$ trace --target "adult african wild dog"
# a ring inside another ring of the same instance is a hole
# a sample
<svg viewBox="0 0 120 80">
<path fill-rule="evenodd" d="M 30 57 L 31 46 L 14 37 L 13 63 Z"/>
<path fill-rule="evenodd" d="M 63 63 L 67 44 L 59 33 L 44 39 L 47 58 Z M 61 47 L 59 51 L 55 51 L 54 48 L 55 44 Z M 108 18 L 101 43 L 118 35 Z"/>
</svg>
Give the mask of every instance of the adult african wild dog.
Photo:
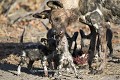
<svg viewBox="0 0 120 80">
<path fill-rule="evenodd" d="M 52 26 L 52 27 L 56 32 L 55 38 L 57 42 L 57 48 L 56 46 L 59 56 L 60 59 L 59 62 L 60 63 L 58 67 L 59 71 L 58 74 L 61 75 L 61 70 L 65 63 L 65 65 L 68 65 L 69 64 L 73 69 L 75 73 L 75 76 L 78 77 L 77 71 L 73 62 L 73 59 L 71 53 L 69 51 L 68 41 L 66 35 L 65 36 L 66 30 L 67 25 L 68 27 L 68 23 L 66 23 L 67 17 L 69 16 L 65 15 L 66 13 L 62 13 L 58 11 L 62 11 L 63 12 L 63 9 L 59 9 L 63 7 L 62 4 L 57 1 L 50 1 L 46 4 L 52 9 L 50 10 L 44 11 L 40 13 L 34 14 L 33 16 L 37 18 L 49 18 L 50 22 Z"/>
<path fill-rule="evenodd" d="M 107 46 L 108 46 L 110 52 L 109 53 L 108 57 L 112 57 L 113 56 L 113 52 L 112 41 L 113 34 L 111 28 L 110 30 L 110 25 L 108 24 L 106 24 L 106 27 L 108 27 L 106 33 Z M 86 46 L 84 42 L 85 39 L 89 39 L 89 41 L 91 37 L 91 33 L 87 35 L 84 34 L 86 33 L 82 30 L 80 30 L 81 40 L 81 49 Z M 98 38 L 97 43 L 97 44 L 96 48 L 99 53 L 99 43 L 100 43 Z M 98 53 L 97 55 L 99 55 Z M 91 26 L 91 28 L 92 28 L 92 27 Z M 90 30 L 91 30 L 91 29 L 90 28 Z"/>
<path fill-rule="evenodd" d="M 101 12 L 104 10 L 101 10 L 101 4 L 98 4 L 100 3 L 96 0 L 97 1 L 91 0 L 85 1 L 81 0 L 81 3 L 79 4 L 83 7 L 80 7 L 81 16 L 79 20 L 81 21 L 79 22 L 81 22 L 88 25 L 91 31 L 91 34 L 89 36 L 91 40 L 90 41 L 89 54 L 88 61 L 90 72 L 91 73 L 96 74 L 94 73 L 99 73 L 103 72 L 104 66 L 105 68 L 106 60 L 106 49 L 107 43 L 110 43 L 108 42 L 112 43 L 111 42 L 110 36 L 111 37 L 110 35 L 108 39 L 108 37 L 109 33 L 107 36 L 107 34 L 110 28 L 108 26 L 106 22 L 107 21 L 109 21 L 109 16 L 107 16 L 106 18 L 105 13 Z M 92 64 L 94 56 L 96 53 L 96 46 L 98 47 L 97 50 L 98 48 L 97 54 L 98 52 L 101 59 L 101 63 L 97 70 L 97 71 L 92 68 Z M 111 46 L 113 45 L 108 45 L 108 46 L 111 50 L 112 51 L 109 53 L 113 53 L 112 52 L 113 51 Z M 82 6 L 83 4 L 86 6 Z M 109 38 L 110 41 L 108 41 Z M 108 54 L 110 55 L 112 54 Z M 107 42 L 106 40 L 107 39 Z"/>
<path fill-rule="evenodd" d="M 106 51 L 105 45 L 106 47 L 106 43 L 107 44 L 105 39 L 106 39 L 106 30 L 108 33 L 109 29 L 106 25 L 107 25 L 106 22 L 111 20 L 114 15 L 118 16 L 120 15 L 116 13 L 112 7 L 108 6 L 108 4 L 113 4 L 114 6 L 114 8 L 115 6 L 118 13 L 119 11 L 119 4 L 118 2 L 120 1 L 116 0 L 112 1 L 104 0 L 79 0 L 78 4 L 75 5 L 78 5 L 79 3 L 78 11 L 77 9 L 78 13 L 79 17 L 80 15 L 80 22 L 84 23 L 85 24 L 89 25 L 90 28 L 93 27 L 93 30 L 91 30 L 91 34 L 92 33 L 90 38 L 91 38 L 90 46 L 89 51 L 89 57 L 88 61 L 89 65 L 89 69 L 92 71 L 89 73 L 94 73 L 94 70 L 93 69 L 91 65 L 92 65 L 93 59 L 95 54 L 94 53 L 95 48 L 97 44 L 96 36 L 99 41 L 100 39 L 100 46 L 99 44 L 100 50 L 100 55 L 102 60 L 100 61 L 102 61 L 99 68 L 98 67 L 98 71 L 95 71 L 95 73 L 98 72 L 102 71 L 100 72 L 102 72 L 104 68 L 106 60 L 105 59 L 106 53 L 105 49 Z M 109 39 L 110 41 L 106 41 L 109 43 L 112 40 L 110 39 Z M 110 47 L 108 48 L 111 48 L 111 52 L 109 53 L 112 53 L 112 48 Z M 107 3 L 107 7 L 106 5 Z M 107 38 L 108 40 L 108 36 Z M 115 13 L 112 13 L 113 12 Z M 104 33 L 101 33 L 102 32 Z"/>
</svg>

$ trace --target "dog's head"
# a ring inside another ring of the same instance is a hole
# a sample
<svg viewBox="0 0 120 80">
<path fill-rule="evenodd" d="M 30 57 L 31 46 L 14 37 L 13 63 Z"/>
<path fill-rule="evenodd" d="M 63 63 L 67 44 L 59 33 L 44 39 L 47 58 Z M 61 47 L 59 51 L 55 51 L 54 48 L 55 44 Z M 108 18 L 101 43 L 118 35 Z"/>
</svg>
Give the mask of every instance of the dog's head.
<svg viewBox="0 0 120 80">
<path fill-rule="evenodd" d="M 56 33 L 57 35 L 64 34 L 66 30 L 65 31 L 66 27 L 70 26 L 68 25 L 70 24 L 76 20 L 77 20 L 78 17 L 74 14 L 76 13 L 72 13 L 74 12 L 70 9 L 64 9 L 63 4 L 58 1 L 48 1 L 47 4 L 47 6 L 51 8 L 50 10 L 44 10 L 43 12 L 37 13 L 34 14 L 33 17 L 38 18 L 45 19 L 49 19 L 50 25 L 51 23 L 52 29 L 53 27 L 55 31 L 56 29 Z"/>
<path fill-rule="evenodd" d="M 37 18 L 46 19 L 50 19 L 52 9 L 53 10 L 57 10 L 55 9 L 63 8 L 63 4 L 58 1 L 49 1 L 48 0 L 47 5 L 50 9 L 49 10 L 45 10 L 39 13 L 37 13 L 33 14 L 33 17 Z"/>
</svg>

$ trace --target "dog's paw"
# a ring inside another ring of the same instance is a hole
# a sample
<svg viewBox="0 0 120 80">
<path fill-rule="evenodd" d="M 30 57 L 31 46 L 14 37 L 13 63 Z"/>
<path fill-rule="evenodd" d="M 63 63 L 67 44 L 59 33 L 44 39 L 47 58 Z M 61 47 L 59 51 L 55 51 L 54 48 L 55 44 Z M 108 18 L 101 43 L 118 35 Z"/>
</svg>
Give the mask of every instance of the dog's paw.
<svg viewBox="0 0 120 80">
<path fill-rule="evenodd" d="M 16 76 L 20 76 L 20 74 L 15 74 Z"/>
<path fill-rule="evenodd" d="M 102 74 L 103 72 L 103 70 L 97 70 L 96 74 Z"/>
<path fill-rule="evenodd" d="M 83 79 L 83 77 L 77 75 L 76 78 L 79 79 Z"/>
<path fill-rule="evenodd" d="M 62 75 L 59 75 L 57 78 L 56 76 L 54 80 L 63 80 L 61 79 Z"/>
<path fill-rule="evenodd" d="M 104 73 L 103 72 L 103 70 L 93 70 L 91 71 L 87 74 L 92 74 L 96 75 Z"/>
<path fill-rule="evenodd" d="M 107 56 L 108 58 L 112 58 L 113 56 L 113 54 L 108 54 Z"/>
<path fill-rule="evenodd" d="M 88 74 L 93 74 L 94 76 L 97 72 L 97 70 L 93 69 L 95 70 L 90 70 L 92 71 L 88 72 Z"/>
</svg>

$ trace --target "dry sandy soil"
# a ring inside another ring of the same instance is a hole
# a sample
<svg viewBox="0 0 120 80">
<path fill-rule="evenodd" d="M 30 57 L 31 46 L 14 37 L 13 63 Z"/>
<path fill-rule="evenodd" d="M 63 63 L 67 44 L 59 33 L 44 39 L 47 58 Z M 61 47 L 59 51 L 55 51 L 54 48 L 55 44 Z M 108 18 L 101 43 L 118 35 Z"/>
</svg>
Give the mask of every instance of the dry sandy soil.
<svg viewBox="0 0 120 80">
<path fill-rule="evenodd" d="M 52 80 L 51 78 L 43 77 L 42 76 L 43 73 L 39 71 L 41 69 L 36 68 L 33 70 L 38 70 L 38 72 L 32 73 L 28 72 L 26 67 L 24 67 L 22 68 L 22 72 L 20 76 L 18 76 L 16 75 L 17 71 L 15 70 L 17 70 L 17 66 L 12 64 L 4 63 L 6 64 L 0 64 L 0 80 Z M 105 70 L 105 73 L 98 75 L 94 75 L 88 74 L 88 68 L 86 69 L 78 69 L 79 75 L 83 77 L 83 80 L 120 80 L 120 61 L 116 60 L 114 61 L 109 62 L 108 61 L 107 66 Z M 75 78 L 73 73 L 69 73 L 63 72 L 62 80 L 80 80 L 78 79 Z"/>
<path fill-rule="evenodd" d="M 19 61 L 20 60 L 18 56 L 12 55 L 10 55 L 10 56 L 6 58 L 1 60 L 0 63 L 1 61 L 0 66 L 0 80 L 51 80 L 54 78 L 43 77 L 43 71 L 42 73 L 40 68 L 41 66 L 39 62 L 40 61 L 36 61 L 34 64 L 34 73 L 29 72 L 26 67 L 26 65 L 23 66 L 21 75 L 19 76 L 16 75 L 17 71 L 17 65 Z M 88 71 L 88 67 L 84 68 L 79 68 L 78 70 L 79 76 L 81 76 L 84 78 L 81 80 L 120 80 L 120 44 L 115 44 L 114 46 L 113 44 L 114 50 L 114 58 L 112 59 L 107 59 L 108 62 L 103 74 L 97 75 L 88 74 L 89 70 Z M 63 73 L 62 80 L 79 80 L 81 79 L 76 79 L 74 75 L 72 69 L 70 73 L 67 73 L 67 72 L 63 70 Z M 51 72 L 48 73 L 51 75 Z"/>
</svg>

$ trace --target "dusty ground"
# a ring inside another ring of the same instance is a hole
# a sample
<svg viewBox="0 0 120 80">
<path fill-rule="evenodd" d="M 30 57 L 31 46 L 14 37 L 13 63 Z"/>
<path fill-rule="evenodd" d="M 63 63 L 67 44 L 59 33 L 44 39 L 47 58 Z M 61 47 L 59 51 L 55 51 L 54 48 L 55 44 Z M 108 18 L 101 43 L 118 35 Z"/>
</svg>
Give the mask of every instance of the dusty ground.
<svg viewBox="0 0 120 80">
<path fill-rule="evenodd" d="M 26 70 L 28 69 L 25 68 L 21 70 L 23 71 L 22 74 L 19 76 L 14 75 L 18 72 L 16 72 L 17 67 L 16 65 L 8 64 L 1 64 L 0 67 L 1 68 L 0 73 L 0 80 L 52 80 L 49 78 L 45 77 L 41 77 L 41 74 L 43 73 L 37 72 L 33 74 L 27 72 Z M 104 74 L 98 75 L 89 75 L 88 73 L 88 69 L 82 69 L 78 70 L 79 74 L 79 75 L 83 77 L 83 80 L 120 80 L 120 64 L 118 63 L 109 62 L 107 65 L 107 67 Z M 74 74 L 66 74 L 64 71 L 62 78 L 62 80 L 78 80 L 80 79 L 76 79 L 74 76 Z"/>
<path fill-rule="evenodd" d="M 16 72 L 17 68 L 17 65 L 19 61 L 19 57 L 12 55 L 10 55 L 10 56 L 6 58 L 1 60 L 0 67 L 0 80 L 50 80 L 54 79 L 52 78 L 43 77 L 43 71 L 42 73 L 40 68 L 41 66 L 38 60 L 36 63 L 35 61 L 34 66 L 34 73 L 31 73 L 27 70 L 26 65 L 23 66 L 21 75 L 19 76 L 16 75 L 17 71 Z M 98 75 L 94 75 L 88 74 L 89 71 L 87 67 L 86 68 L 82 68 L 78 69 L 79 76 L 82 76 L 83 78 L 83 80 L 120 80 L 120 51 L 119 53 L 120 48 L 120 44 L 118 45 L 119 44 L 115 45 L 114 46 L 114 56 L 116 56 L 112 59 L 107 59 L 108 61 L 107 65 L 104 71 L 106 71 L 102 74 Z M 69 73 L 68 73 L 64 71 L 63 73 L 62 80 L 78 80 L 80 79 L 76 79 L 74 76 L 73 71 L 72 71 Z M 51 74 L 50 72 L 49 74 Z"/>
<path fill-rule="evenodd" d="M 2 11 L 3 13 L 5 9 L 9 9 L 6 7 L 10 4 L 8 3 L 12 0 L 1 0 L 0 3 L 0 43 L 19 43 L 20 37 L 24 27 L 26 30 L 24 37 L 24 42 L 35 42 L 39 41 L 41 37 L 45 37 L 46 30 L 44 26 L 42 25 L 41 21 L 37 19 L 38 20 L 32 19 L 32 17 L 31 16 L 22 18 L 23 19 L 18 20 L 18 22 L 14 23 L 17 18 L 25 16 L 28 12 L 33 12 L 41 8 L 40 6 L 44 0 L 16 0 L 17 2 L 13 4 L 9 11 L 2 14 L 1 13 Z M 20 60 L 18 56 L 14 55 L 10 55 L 8 54 L 14 53 L 18 54 L 19 51 L 17 49 L 13 51 L 10 51 L 4 50 L 4 53 L 1 49 L 1 45 L 0 48 L 0 80 L 51 80 L 51 78 L 43 77 L 42 78 L 43 73 L 39 71 L 41 66 L 39 62 L 35 62 L 34 65 L 35 69 L 35 73 L 31 73 L 27 71 L 26 65 L 23 66 L 21 75 L 19 76 L 16 75 L 17 71 L 17 67 L 19 60 Z M 114 53 L 113 53 L 115 57 L 112 60 L 108 59 L 108 61 L 107 65 L 103 74 L 99 75 L 92 75 L 88 74 L 88 68 L 80 69 L 78 69 L 79 76 L 83 76 L 83 80 L 120 80 L 120 25 L 112 25 L 113 35 L 113 45 Z M 75 78 L 73 73 L 69 73 L 63 72 L 62 80 L 80 80 Z M 81 25 L 80 27 L 84 27 L 81 29 L 86 29 L 85 25 Z M 74 31 L 74 29 L 69 29 L 69 31 Z M 86 31 L 87 33 L 88 31 L 88 27 Z M 3 2 L 6 1 L 8 2 Z M 80 42 L 79 40 L 78 42 Z M 3 57 L 4 55 L 4 59 Z M 73 72 L 72 70 L 71 72 Z"/>
</svg>

